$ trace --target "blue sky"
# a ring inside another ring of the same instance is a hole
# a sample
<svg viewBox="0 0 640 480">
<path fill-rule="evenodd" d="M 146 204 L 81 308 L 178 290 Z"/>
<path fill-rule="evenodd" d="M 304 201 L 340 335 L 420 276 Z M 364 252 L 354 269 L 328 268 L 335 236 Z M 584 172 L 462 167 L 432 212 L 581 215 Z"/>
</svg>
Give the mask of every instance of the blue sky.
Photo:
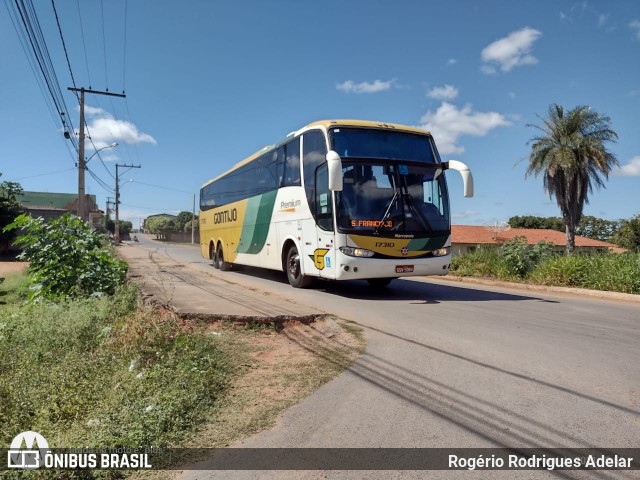
<svg viewBox="0 0 640 480">
<path fill-rule="evenodd" d="M 570 108 L 585 104 L 610 117 L 619 142 L 609 146 L 623 167 L 609 178 L 606 189 L 594 191 L 584 213 L 608 219 L 627 218 L 640 212 L 640 1 L 624 0 L 613 2 L 415 1 L 195 1 L 55 0 L 76 86 L 127 93 L 126 99 L 87 95 L 88 129 L 98 148 L 117 142 L 120 146 L 103 150 L 89 161 L 89 167 L 105 184 L 114 185 L 115 162 L 143 165 L 122 175 L 121 216 L 134 222 L 156 212 L 189 210 L 200 185 L 258 149 L 317 119 L 348 118 L 387 121 L 431 129 L 443 158 L 462 160 L 472 168 L 477 194 L 472 200 L 463 198 L 460 177 L 448 171 L 454 224 L 479 224 L 505 220 L 514 215 L 559 216 L 557 206 L 543 191 L 541 179 L 524 178 L 531 139 L 537 132 L 526 124 L 538 124 L 552 102 Z M 27 191 L 77 192 L 77 174 L 71 143 L 63 138 L 61 119 L 50 112 L 11 21 L 6 2 L 0 9 L 0 55 L 2 59 L 0 125 L 2 180 L 18 180 Z M 79 123 L 78 101 L 66 88 L 73 85 L 50 1 L 35 1 L 35 8 L 75 129 Z M 97 195 L 100 207 L 113 194 L 88 175 L 87 191 Z M 94 154 L 90 143 L 85 156 Z"/>
</svg>

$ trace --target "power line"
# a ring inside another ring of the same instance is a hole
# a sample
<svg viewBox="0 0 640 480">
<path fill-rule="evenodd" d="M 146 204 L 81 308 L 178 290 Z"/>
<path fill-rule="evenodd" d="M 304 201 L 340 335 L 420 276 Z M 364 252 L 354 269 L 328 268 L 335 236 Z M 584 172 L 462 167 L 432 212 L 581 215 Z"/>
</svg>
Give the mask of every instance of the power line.
<svg viewBox="0 0 640 480">
<path fill-rule="evenodd" d="M 37 85 L 40 91 L 45 104 L 50 114 L 54 127 L 59 129 L 58 122 L 59 113 L 55 111 L 55 106 L 50 98 L 45 91 L 43 80 L 38 74 L 34 59 L 30 56 L 26 33 L 19 28 L 18 23 L 17 12 L 11 12 L 9 5 L 9 1 L 5 0 L 5 6 L 15 30 L 22 49 L 24 53 Z M 66 140 L 61 136 L 61 140 L 70 154 L 71 160 L 75 162 L 73 149 Z"/>
<path fill-rule="evenodd" d="M 124 24 L 124 35 L 123 58 L 123 81 L 122 92 L 125 93 L 126 85 L 126 60 L 127 38 L 127 20 L 128 6 L 128 2 L 129 1 L 125 0 Z"/>
<path fill-rule="evenodd" d="M 72 81 L 73 86 L 76 87 L 75 79 L 73 73 L 70 62 L 67 50 L 62 31 L 57 11 L 54 0 L 51 0 L 52 6 L 55 16 L 58 29 L 62 43 L 67 63 Z"/>
<path fill-rule="evenodd" d="M 69 133 L 69 138 L 75 150 L 78 150 L 77 140 L 71 134 L 74 130 L 70 115 L 63 96 L 40 24 L 32 0 L 14 0 L 12 21 L 18 35 L 24 37 L 23 49 L 33 67 L 34 72 L 39 69 L 40 75 L 36 75 L 36 80 L 43 83 L 46 87 L 56 112 L 60 117 L 65 132 Z M 12 14 L 9 5 L 10 0 L 4 0 L 11 16 Z M 26 49 L 25 45 L 31 47 Z"/>
<path fill-rule="evenodd" d="M 178 192 L 187 193 L 191 195 L 195 194 L 194 193 L 193 191 L 186 191 L 168 187 L 146 183 L 135 180 L 134 183 L 137 183 L 142 185 L 154 187 L 163 189 L 164 190 L 170 190 Z"/>
<path fill-rule="evenodd" d="M 116 178 L 115 177 L 110 171 L 107 167 L 99 152 L 99 149 L 98 149 L 93 141 L 89 128 L 88 123 L 87 125 L 85 121 L 86 131 L 87 129 L 87 135 L 94 149 L 96 155 L 107 172 L 114 180 Z"/>
<path fill-rule="evenodd" d="M 105 73 L 106 91 L 108 91 L 108 84 L 109 86 L 108 77 L 107 61 L 106 46 L 105 26 L 104 19 L 104 2 L 105 1 L 101 0 L 101 10 L 102 26 L 103 46 Z"/>
<path fill-rule="evenodd" d="M 14 179 L 15 181 L 33 178 L 50 175 L 61 173 L 73 170 L 75 170 L 76 167 L 60 170 L 44 173 L 27 176 Z"/>
<path fill-rule="evenodd" d="M 87 167 L 86 170 L 89 174 L 102 188 L 106 190 L 110 193 L 114 193 L 114 189 L 111 187 L 99 177 L 91 170 Z"/>
<path fill-rule="evenodd" d="M 89 80 L 89 88 L 92 88 L 92 83 L 90 74 L 89 70 L 89 66 L 85 40 L 84 31 L 81 13 L 80 4 L 80 0 L 77 0 L 77 7 L 80 27 L 84 54 L 88 80 Z"/>
</svg>

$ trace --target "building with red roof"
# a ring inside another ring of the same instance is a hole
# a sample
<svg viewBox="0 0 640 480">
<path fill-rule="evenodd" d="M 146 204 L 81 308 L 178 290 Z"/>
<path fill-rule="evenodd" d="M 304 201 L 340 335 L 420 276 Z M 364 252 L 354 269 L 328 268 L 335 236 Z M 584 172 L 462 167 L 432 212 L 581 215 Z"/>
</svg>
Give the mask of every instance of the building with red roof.
<svg viewBox="0 0 640 480">
<path fill-rule="evenodd" d="M 566 233 L 549 229 L 535 229 L 511 228 L 503 231 L 499 228 L 480 226 L 452 225 L 452 256 L 459 256 L 476 248 L 480 245 L 501 245 L 506 241 L 520 236 L 526 238 L 528 244 L 533 245 L 542 241 L 553 244 L 557 252 L 564 252 L 566 248 Z M 619 253 L 627 251 L 615 244 L 575 235 L 575 253 L 604 253 L 608 252 Z"/>
</svg>

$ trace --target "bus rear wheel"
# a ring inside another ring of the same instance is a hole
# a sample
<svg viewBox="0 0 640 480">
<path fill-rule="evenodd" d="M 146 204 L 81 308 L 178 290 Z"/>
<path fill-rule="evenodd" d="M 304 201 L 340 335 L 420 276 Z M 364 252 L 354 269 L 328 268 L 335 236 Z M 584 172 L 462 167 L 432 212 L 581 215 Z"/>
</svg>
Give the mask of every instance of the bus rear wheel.
<svg viewBox="0 0 640 480">
<path fill-rule="evenodd" d="M 212 261 L 212 264 L 215 269 L 219 269 L 217 258 L 217 251 L 212 243 L 211 245 L 210 243 L 209 250 L 209 257 Z"/>
<path fill-rule="evenodd" d="M 215 266 L 222 271 L 227 271 L 231 270 L 232 264 L 225 261 L 224 259 L 224 255 L 223 250 L 221 246 L 219 246 L 216 253 L 215 258 Z"/>
<path fill-rule="evenodd" d="M 301 265 L 301 259 L 296 246 L 291 246 L 287 253 L 286 262 L 286 271 L 288 280 L 291 286 L 295 288 L 306 288 L 312 283 L 313 279 L 302 274 Z"/>
</svg>

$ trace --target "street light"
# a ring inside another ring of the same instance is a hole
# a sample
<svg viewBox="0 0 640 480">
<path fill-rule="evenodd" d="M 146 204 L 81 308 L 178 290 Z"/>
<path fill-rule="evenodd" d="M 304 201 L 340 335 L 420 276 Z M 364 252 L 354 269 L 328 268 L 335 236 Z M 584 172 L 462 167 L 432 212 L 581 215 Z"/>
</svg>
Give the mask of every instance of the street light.
<svg viewBox="0 0 640 480">
<path fill-rule="evenodd" d="M 84 171 L 88 169 L 87 164 L 92 158 L 102 150 L 109 148 L 113 148 L 118 146 L 116 142 L 98 149 L 87 159 L 84 159 L 82 155 L 79 157 L 81 162 L 78 166 L 79 175 L 78 180 L 78 191 L 77 214 L 83 220 L 87 220 L 86 204 Z M 83 153 L 84 149 L 82 149 Z"/>
<path fill-rule="evenodd" d="M 114 148 L 118 146 L 118 143 L 115 142 L 111 144 L 98 149 L 85 161 L 85 166 L 86 168 L 86 164 L 97 154 L 101 151 L 108 148 Z"/>
</svg>

